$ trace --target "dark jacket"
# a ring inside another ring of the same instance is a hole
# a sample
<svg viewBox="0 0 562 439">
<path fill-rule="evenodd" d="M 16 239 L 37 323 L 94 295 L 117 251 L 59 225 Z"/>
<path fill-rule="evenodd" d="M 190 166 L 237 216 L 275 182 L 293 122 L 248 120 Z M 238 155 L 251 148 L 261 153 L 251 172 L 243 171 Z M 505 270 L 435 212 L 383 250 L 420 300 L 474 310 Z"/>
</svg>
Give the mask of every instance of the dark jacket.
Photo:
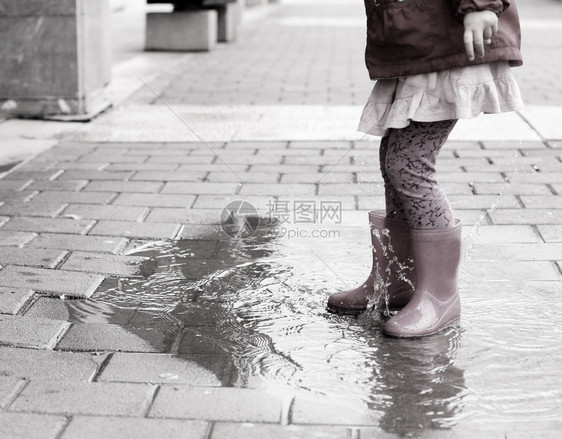
<svg viewBox="0 0 562 439">
<path fill-rule="evenodd" d="M 500 60 L 508 60 L 513 67 L 523 64 L 520 49 L 521 35 L 517 10 L 513 0 L 364 0 L 367 18 L 367 34 L 366 63 L 371 79 L 391 78 L 438 71 L 475 64 L 487 63 Z M 467 59 L 463 41 L 463 18 L 468 12 L 490 10 L 499 15 L 499 28 L 490 45 L 485 45 L 485 56 L 471 61 Z"/>
</svg>

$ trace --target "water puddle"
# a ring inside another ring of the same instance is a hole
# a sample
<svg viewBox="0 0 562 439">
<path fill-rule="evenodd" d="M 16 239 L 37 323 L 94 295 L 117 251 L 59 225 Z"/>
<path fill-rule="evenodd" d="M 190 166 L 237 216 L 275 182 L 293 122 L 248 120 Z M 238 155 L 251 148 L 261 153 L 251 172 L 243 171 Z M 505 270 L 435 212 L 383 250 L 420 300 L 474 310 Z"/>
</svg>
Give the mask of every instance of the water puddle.
<svg viewBox="0 0 562 439">
<path fill-rule="evenodd" d="M 316 408 L 326 404 L 343 406 L 351 424 L 373 419 L 389 432 L 406 426 L 448 428 L 456 425 L 470 428 L 472 422 L 496 424 L 519 422 L 561 420 L 562 382 L 559 370 L 562 353 L 562 329 L 559 324 L 562 304 L 548 283 L 528 287 L 505 282 L 487 282 L 462 273 L 463 318 L 461 325 L 431 337 L 413 340 L 392 339 L 381 335 L 382 321 L 377 313 L 365 313 L 357 318 L 332 315 L 324 310 L 329 293 L 358 285 L 368 272 L 369 248 L 365 249 L 365 226 L 346 226 L 338 236 L 330 238 L 289 239 L 285 237 L 256 236 L 232 239 L 138 243 L 134 255 L 149 257 L 154 263 L 154 273 L 147 277 L 112 279 L 104 283 L 91 299 L 65 301 L 71 321 L 85 323 L 107 323 L 163 333 L 168 343 L 158 344 L 159 351 L 177 354 L 228 355 L 237 371 L 229 385 L 281 388 L 305 395 Z M 358 267 L 356 248 L 363 248 L 364 263 Z"/>
</svg>

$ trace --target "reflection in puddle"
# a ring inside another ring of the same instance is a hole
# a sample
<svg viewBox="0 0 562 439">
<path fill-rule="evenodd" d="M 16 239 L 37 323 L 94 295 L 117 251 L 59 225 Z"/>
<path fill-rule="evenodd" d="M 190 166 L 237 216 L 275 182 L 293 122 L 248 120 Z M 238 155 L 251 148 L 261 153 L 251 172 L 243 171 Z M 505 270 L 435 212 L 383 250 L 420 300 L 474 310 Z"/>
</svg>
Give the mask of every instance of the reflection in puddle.
<svg viewBox="0 0 562 439">
<path fill-rule="evenodd" d="M 113 279 L 105 282 L 91 300 L 66 302 L 71 321 L 87 323 L 105 322 L 121 325 L 142 325 L 144 330 L 167 331 L 170 342 L 166 349 L 175 354 L 228 355 L 238 372 L 232 385 L 288 388 L 320 407 L 324 404 L 342 405 L 350 424 L 375 422 L 388 431 L 402 431 L 406 428 L 469 426 L 472 421 L 493 423 L 536 420 L 560 420 L 559 406 L 562 401 L 561 380 L 558 373 L 562 353 L 561 330 L 556 320 L 562 309 L 555 297 L 539 292 L 518 294 L 512 285 L 482 282 L 476 287 L 465 272 L 461 279 L 464 309 L 462 326 L 423 339 L 407 340 L 387 338 L 381 334 L 382 324 L 377 314 L 365 313 L 358 318 L 335 316 L 324 311 L 328 294 L 345 287 L 339 279 L 362 279 L 367 269 L 356 266 L 357 255 L 342 255 L 342 248 L 353 248 L 364 240 L 363 231 L 349 230 L 350 235 L 331 240 L 273 240 L 258 236 L 224 241 L 182 241 L 150 243 L 134 251 L 134 255 L 149 256 L 156 264 L 155 273 L 147 277 Z"/>
</svg>

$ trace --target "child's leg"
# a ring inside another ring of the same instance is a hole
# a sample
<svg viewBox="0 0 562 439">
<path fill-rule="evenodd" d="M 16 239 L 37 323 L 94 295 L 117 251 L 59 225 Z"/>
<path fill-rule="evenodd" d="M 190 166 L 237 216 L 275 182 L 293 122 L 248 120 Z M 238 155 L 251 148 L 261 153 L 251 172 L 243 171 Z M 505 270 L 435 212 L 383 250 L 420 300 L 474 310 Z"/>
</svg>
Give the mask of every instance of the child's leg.
<svg viewBox="0 0 562 439">
<path fill-rule="evenodd" d="M 385 192 L 387 199 L 387 214 L 398 219 L 403 215 L 407 220 L 410 227 L 414 229 L 445 229 L 453 226 L 453 218 L 452 211 L 446 197 L 435 178 L 436 171 L 435 166 L 437 156 L 457 121 L 453 120 L 435 122 L 412 122 L 407 128 L 390 130 L 386 141 L 381 141 L 381 168 L 385 182 Z"/>
<path fill-rule="evenodd" d="M 386 217 L 402 221 L 408 221 L 398 194 L 394 188 L 386 171 L 386 160 L 389 143 L 389 136 L 387 135 L 381 139 L 379 150 L 379 156 L 380 168 L 384 183 L 386 208 Z"/>
<path fill-rule="evenodd" d="M 394 189 L 407 219 L 410 229 L 416 276 L 415 291 L 410 301 L 400 312 L 387 321 L 383 329 L 386 334 L 399 337 L 418 337 L 432 334 L 441 330 L 458 321 L 460 314 L 460 300 L 458 292 L 458 270 L 461 257 L 461 222 L 454 219 L 449 203 L 435 178 L 435 162 L 438 154 L 456 123 L 456 119 L 429 123 L 412 122 L 407 128 L 390 131 L 384 165 L 388 180 Z"/>
</svg>

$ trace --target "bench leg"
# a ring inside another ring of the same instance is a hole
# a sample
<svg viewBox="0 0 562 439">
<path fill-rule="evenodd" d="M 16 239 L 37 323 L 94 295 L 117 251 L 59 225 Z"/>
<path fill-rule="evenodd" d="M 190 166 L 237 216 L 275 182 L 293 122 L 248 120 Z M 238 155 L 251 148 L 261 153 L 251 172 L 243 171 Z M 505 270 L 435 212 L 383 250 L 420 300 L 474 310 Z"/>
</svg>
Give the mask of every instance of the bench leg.
<svg viewBox="0 0 562 439">
<path fill-rule="evenodd" d="M 239 23 L 239 5 L 236 1 L 235 3 L 229 3 L 217 7 L 216 9 L 218 13 L 218 42 L 230 42 L 235 41 Z"/>
</svg>

